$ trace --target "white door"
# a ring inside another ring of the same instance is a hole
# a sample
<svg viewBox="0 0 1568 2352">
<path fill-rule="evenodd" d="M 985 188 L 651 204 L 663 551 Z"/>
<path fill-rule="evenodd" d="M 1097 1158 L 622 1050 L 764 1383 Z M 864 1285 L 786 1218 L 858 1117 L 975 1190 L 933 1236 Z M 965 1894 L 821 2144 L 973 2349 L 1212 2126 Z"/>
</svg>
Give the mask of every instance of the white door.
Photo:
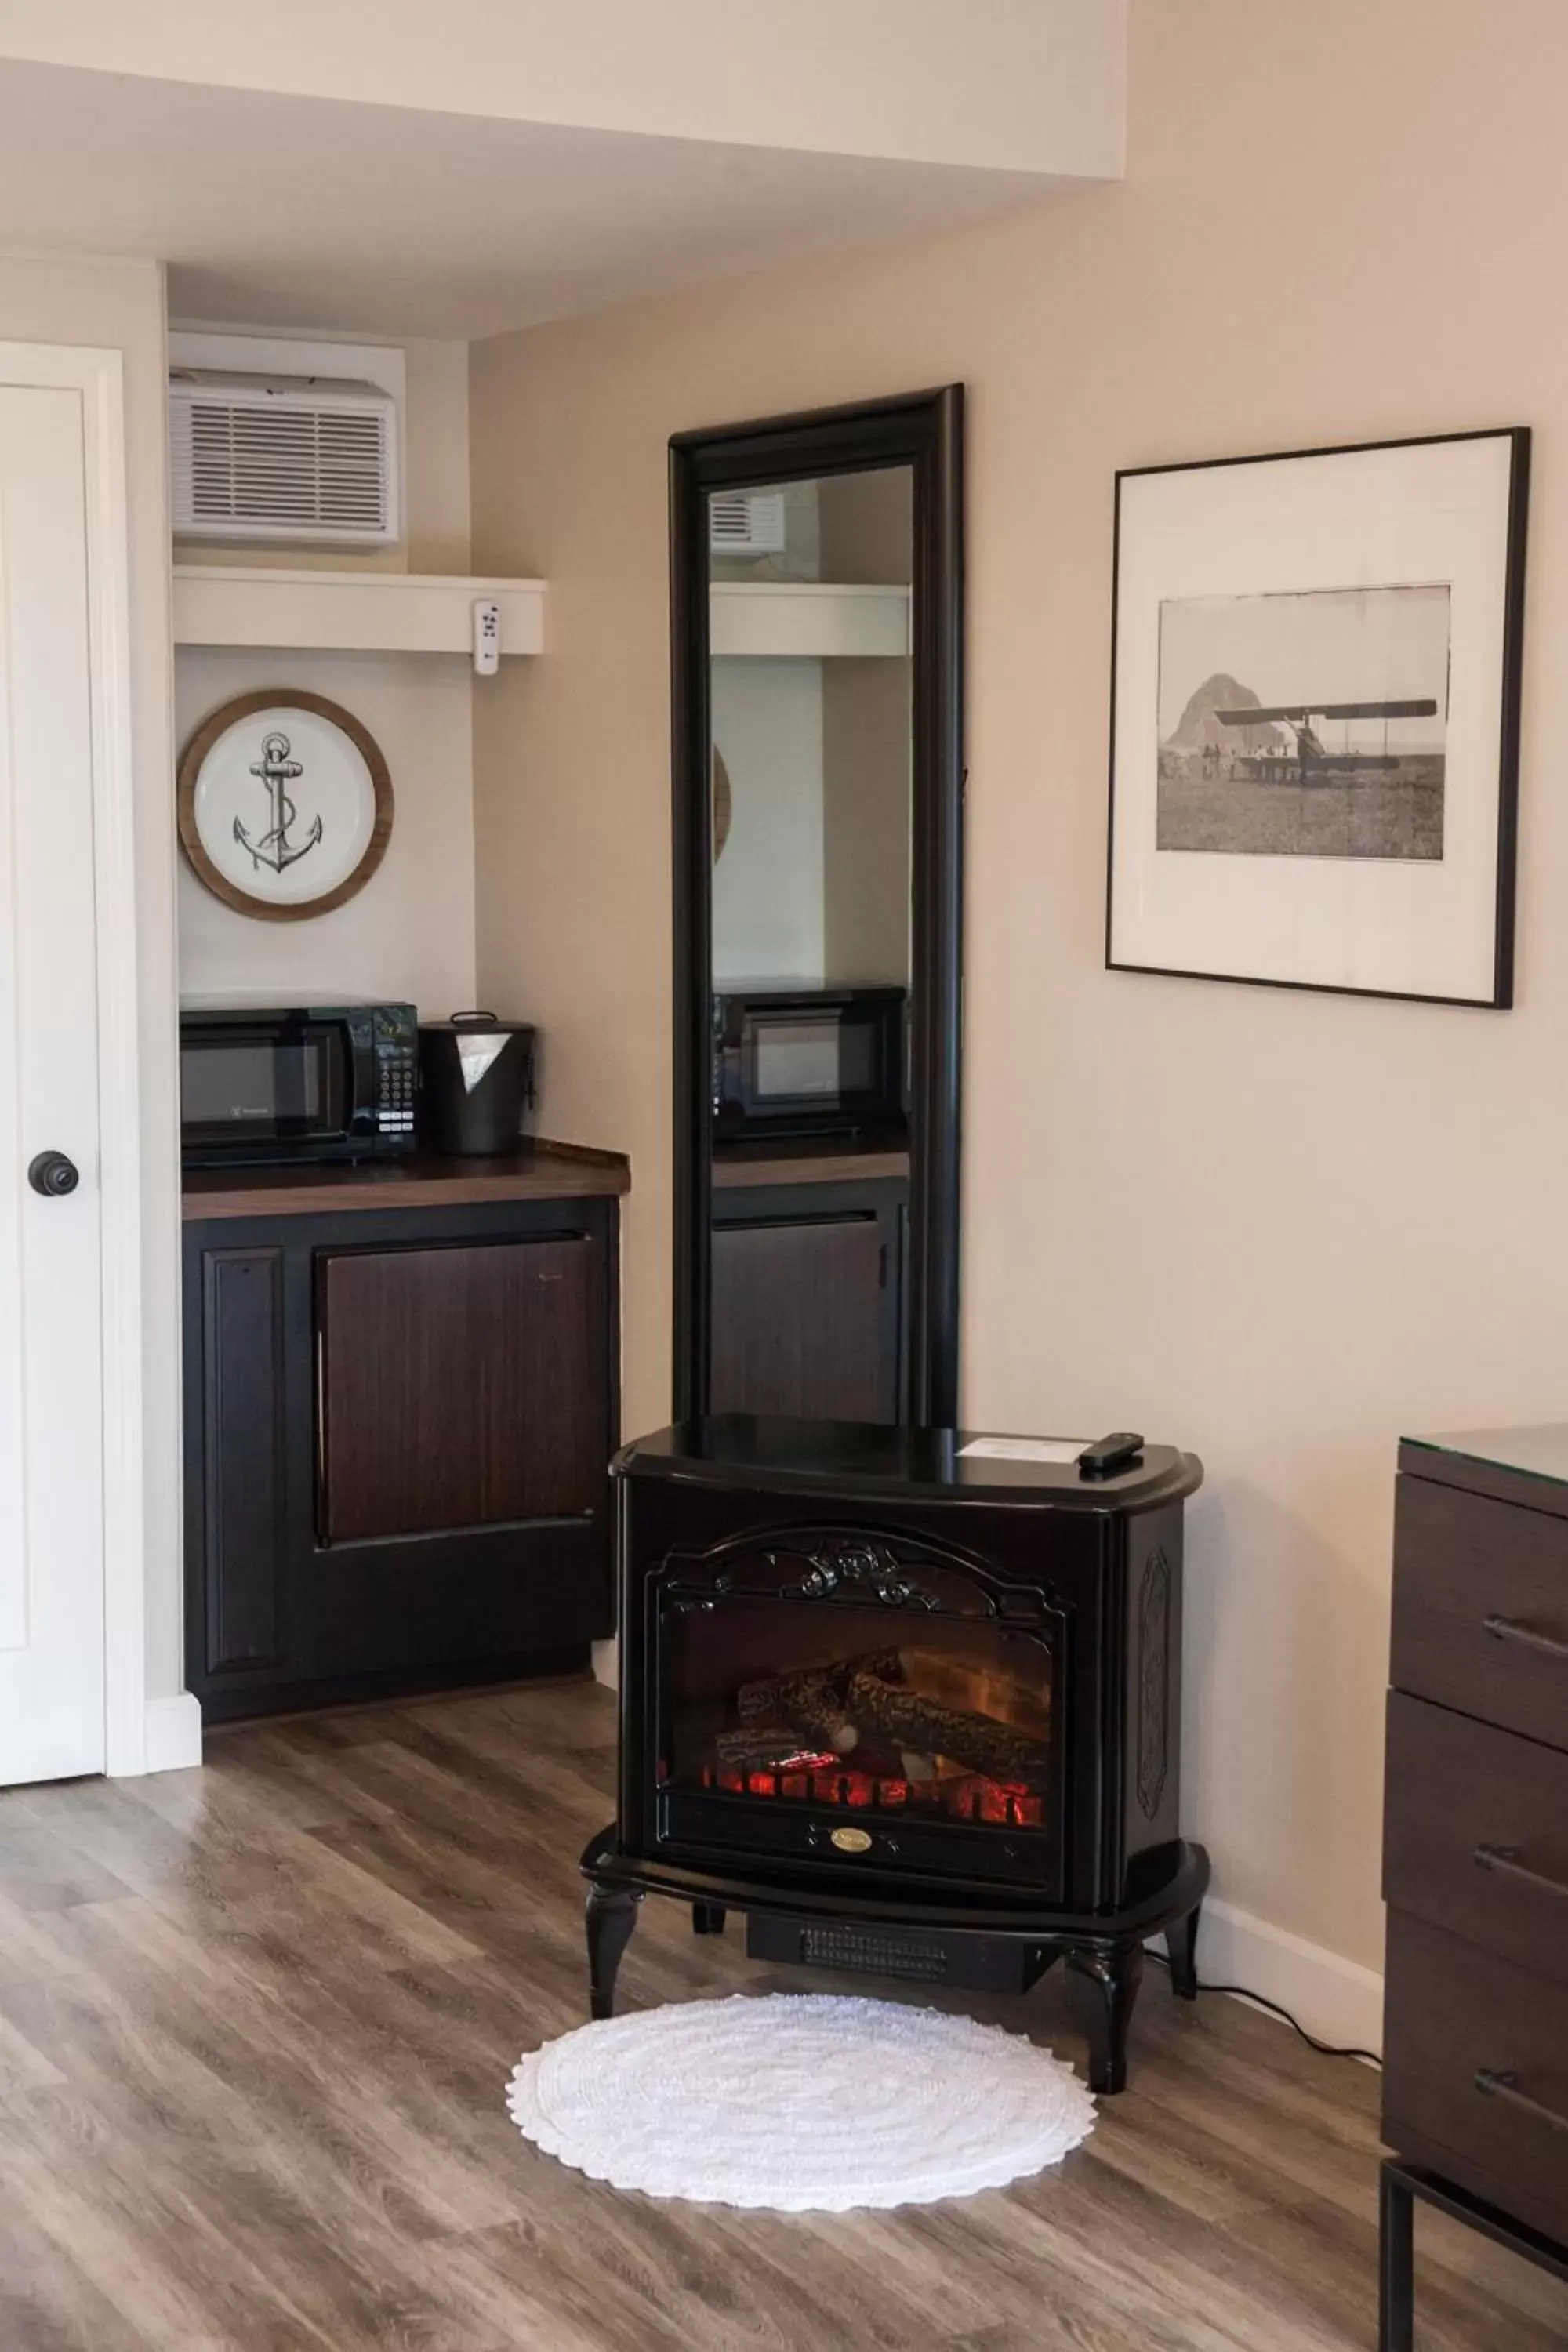
<svg viewBox="0 0 1568 2352">
<path fill-rule="evenodd" d="M 105 1764 L 103 1416 L 97 978 L 94 915 L 94 742 L 88 533 L 88 422 L 82 388 L 7 381 L 0 346 L 0 1783 L 100 1771 Z M 51 1152 L 69 1163 L 53 1170 L 62 1191 L 47 1191 Z"/>
</svg>

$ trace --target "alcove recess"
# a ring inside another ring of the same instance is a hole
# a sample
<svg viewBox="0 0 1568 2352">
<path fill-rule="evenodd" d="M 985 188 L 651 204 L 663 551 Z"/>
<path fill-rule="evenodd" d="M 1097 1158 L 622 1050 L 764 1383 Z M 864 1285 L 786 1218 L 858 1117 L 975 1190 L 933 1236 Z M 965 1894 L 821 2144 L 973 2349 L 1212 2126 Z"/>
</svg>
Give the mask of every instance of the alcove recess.
<svg viewBox="0 0 1568 2352">
<path fill-rule="evenodd" d="M 236 695 L 269 689 L 309 689 L 350 709 L 375 740 L 389 766 L 395 800 L 395 825 L 384 860 L 367 887 L 342 908 L 305 923 L 256 922 L 215 898 L 187 868 L 180 876 L 180 984 L 186 994 L 241 991 L 292 1002 L 300 988 L 413 1002 L 433 1019 L 476 1002 L 473 815 L 473 703 L 500 682 L 473 673 L 474 604 L 492 599 L 499 609 L 501 666 L 542 651 L 545 586 L 540 580 L 176 562 L 172 579 L 178 730 L 182 745 L 207 715 Z"/>
</svg>

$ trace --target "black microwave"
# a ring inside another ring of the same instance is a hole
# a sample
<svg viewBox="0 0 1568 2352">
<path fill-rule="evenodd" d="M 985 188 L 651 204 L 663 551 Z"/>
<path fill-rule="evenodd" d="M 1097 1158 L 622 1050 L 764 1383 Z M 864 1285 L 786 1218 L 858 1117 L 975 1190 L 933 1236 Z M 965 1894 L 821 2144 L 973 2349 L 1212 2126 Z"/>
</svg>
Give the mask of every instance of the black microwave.
<svg viewBox="0 0 1568 2352">
<path fill-rule="evenodd" d="M 713 1015 L 713 1103 L 715 1139 L 727 1142 L 773 1137 L 865 1134 L 901 1139 L 907 1130 L 905 1070 L 906 991 L 894 985 L 837 988 L 739 989 L 715 994 Z"/>
<path fill-rule="evenodd" d="M 230 996 L 182 1001 L 180 1019 L 180 1089 L 183 1161 L 188 1168 L 363 1160 L 406 1151 L 414 1143 L 418 1016 L 411 1004 L 349 1001 L 302 1006 L 281 1006 Z"/>
</svg>

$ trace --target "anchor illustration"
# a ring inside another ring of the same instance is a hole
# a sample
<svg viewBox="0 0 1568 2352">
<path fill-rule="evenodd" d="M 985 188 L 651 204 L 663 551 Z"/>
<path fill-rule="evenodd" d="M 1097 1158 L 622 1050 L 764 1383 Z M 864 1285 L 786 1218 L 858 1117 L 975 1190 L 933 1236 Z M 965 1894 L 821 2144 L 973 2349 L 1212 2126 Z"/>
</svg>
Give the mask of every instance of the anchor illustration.
<svg viewBox="0 0 1568 2352">
<path fill-rule="evenodd" d="M 255 865 L 266 865 L 278 875 L 306 854 L 322 839 L 322 818 L 318 813 L 308 837 L 294 845 L 287 836 L 299 814 L 285 787 L 304 773 L 303 763 L 290 757 L 290 738 L 278 730 L 264 737 L 261 760 L 250 764 L 248 772 L 265 783 L 270 798 L 272 824 L 258 842 L 250 839 L 239 816 L 234 820 L 234 838 L 251 854 Z"/>
</svg>

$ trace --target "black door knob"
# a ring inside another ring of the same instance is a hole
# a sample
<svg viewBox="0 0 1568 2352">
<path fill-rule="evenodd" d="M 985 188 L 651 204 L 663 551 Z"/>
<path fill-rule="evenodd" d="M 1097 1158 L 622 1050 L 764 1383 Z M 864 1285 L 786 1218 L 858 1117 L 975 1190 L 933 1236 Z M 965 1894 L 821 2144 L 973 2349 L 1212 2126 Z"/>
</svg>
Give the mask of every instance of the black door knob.
<svg viewBox="0 0 1568 2352">
<path fill-rule="evenodd" d="M 29 1182 L 35 1191 L 46 1197 L 59 1197 L 73 1192 L 79 1181 L 79 1171 L 68 1156 L 59 1150 L 47 1150 L 37 1155 L 30 1163 L 27 1173 Z"/>
</svg>

